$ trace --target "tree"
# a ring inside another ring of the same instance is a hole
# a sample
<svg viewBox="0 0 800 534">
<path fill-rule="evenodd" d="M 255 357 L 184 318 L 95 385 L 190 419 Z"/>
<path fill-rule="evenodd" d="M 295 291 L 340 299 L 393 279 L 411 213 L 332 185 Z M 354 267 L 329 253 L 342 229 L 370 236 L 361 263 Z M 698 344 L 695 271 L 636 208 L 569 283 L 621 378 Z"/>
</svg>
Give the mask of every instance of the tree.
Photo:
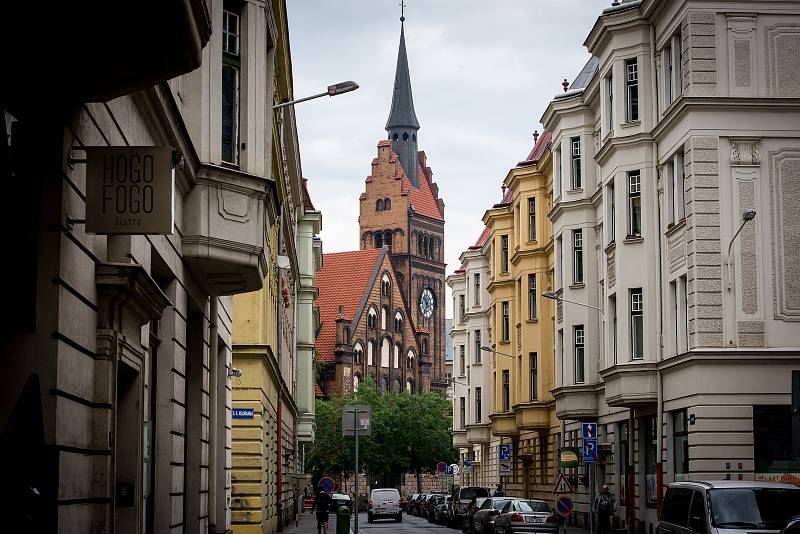
<svg viewBox="0 0 800 534">
<path fill-rule="evenodd" d="M 372 412 L 371 435 L 359 437 L 359 453 L 361 468 L 369 472 L 393 476 L 412 471 L 418 474 L 424 470 L 433 470 L 438 462 L 454 463 L 457 459 L 457 452 L 452 446 L 451 432 L 452 426 L 452 408 L 450 402 L 443 393 L 434 392 L 418 394 L 402 393 L 381 395 L 374 382 L 370 379 L 361 384 L 355 393 L 345 398 L 337 397 L 316 403 L 316 441 L 307 455 L 308 469 L 317 477 L 325 475 L 334 476 L 348 475 L 354 471 L 354 438 L 341 436 L 341 415 L 343 406 L 358 404 L 370 405 Z"/>
</svg>

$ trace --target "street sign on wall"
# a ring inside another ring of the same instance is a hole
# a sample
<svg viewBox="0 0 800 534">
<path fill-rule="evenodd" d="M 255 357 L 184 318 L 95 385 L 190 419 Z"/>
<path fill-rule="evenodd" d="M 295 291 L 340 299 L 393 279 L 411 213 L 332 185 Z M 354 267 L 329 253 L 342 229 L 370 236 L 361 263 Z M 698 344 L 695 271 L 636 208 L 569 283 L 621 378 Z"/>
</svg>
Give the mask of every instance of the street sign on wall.
<svg viewBox="0 0 800 534">
<path fill-rule="evenodd" d="M 511 444 L 500 444 L 498 447 L 498 454 L 499 476 L 505 476 L 510 475 L 511 471 Z"/>
<path fill-rule="evenodd" d="M 174 226 L 174 176 L 172 160 L 172 149 L 168 147 L 127 146 L 123 147 L 85 147 L 86 157 L 86 209 L 85 228 L 87 232 L 98 234 L 172 234 Z"/>
<path fill-rule="evenodd" d="M 254 419 L 254 408 L 232 408 L 232 419 Z"/>
</svg>

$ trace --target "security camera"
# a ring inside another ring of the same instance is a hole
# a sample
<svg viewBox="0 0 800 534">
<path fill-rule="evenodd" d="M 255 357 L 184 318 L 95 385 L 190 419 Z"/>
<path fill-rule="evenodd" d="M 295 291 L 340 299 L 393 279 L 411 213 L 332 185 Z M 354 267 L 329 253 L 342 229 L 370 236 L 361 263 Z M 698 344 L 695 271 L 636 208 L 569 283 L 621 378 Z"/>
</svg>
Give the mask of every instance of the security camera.
<svg viewBox="0 0 800 534">
<path fill-rule="evenodd" d="M 230 368 L 228 375 L 231 376 L 238 377 L 236 378 L 241 377 L 241 375 L 242 373 L 240 369 L 236 368 Z"/>
</svg>

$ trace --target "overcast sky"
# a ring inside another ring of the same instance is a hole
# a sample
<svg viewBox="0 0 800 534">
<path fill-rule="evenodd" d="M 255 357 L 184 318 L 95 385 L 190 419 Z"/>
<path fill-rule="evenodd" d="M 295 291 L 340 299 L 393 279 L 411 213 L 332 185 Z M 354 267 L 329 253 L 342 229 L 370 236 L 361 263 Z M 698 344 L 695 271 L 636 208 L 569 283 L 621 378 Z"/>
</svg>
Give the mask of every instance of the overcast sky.
<svg viewBox="0 0 800 534">
<path fill-rule="evenodd" d="M 611 5 L 611 0 L 406 0 L 405 32 L 415 109 L 420 122 L 419 149 L 425 151 L 445 205 L 445 257 L 448 275 L 459 267 L 459 254 L 474 242 L 482 230 L 483 211 L 501 198 L 500 186 L 509 169 L 526 157 L 533 144 L 532 131 L 542 130 L 539 120 L 549 101 L 560 91 L 563 78 L 573 80 L 589 57 L 583 42 L 602 9 Z M 385 124 L 389 114 L 400 33 L 399 0 L 287 0 L 295 98 L 319 93 L 332 83 L 353 79 L 361 86 L 357 91 L 332 98 L 321 98 L 296 105 L 303 174 L 308 179 L 311 198 L 323 217 L 323 249 L 324 253 L 358 249 L 358 200 L 380 140 L 386 138 Z M 447 317 L 452 317 L 449 295 Z"/>
</svg>

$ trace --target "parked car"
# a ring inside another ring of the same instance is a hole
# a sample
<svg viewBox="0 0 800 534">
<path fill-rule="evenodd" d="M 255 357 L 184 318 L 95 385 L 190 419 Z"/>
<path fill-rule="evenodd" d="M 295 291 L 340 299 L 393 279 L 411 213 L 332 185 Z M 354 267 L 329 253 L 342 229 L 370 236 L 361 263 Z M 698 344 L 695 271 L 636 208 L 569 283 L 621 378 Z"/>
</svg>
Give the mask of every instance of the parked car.
<svg viewBox="0 0 800 534">
<path fill-rule="evenodd" d="M 400 495 L 398 490 L 394 488 L 381 488 L 372 490 L 368 506 L 368 522 L 371 523 L 376 519 L 381 518 L 394 518 L 396 522 L 402 522 L 402 514 L 400 508 Z"/>
<path fill-rule="evenodd" d="M 449 506 L 452 497 L 448 495 L 444 495 L 432 509 L 432 522 L 449 526 L 451 522 Z"/>
<path fill-rule="evenodd" d="M 474 515 L 482 505 L 488 498 L 486 497 L 477 497 L 472 499 L 466 511 L 462 517 L 462 522 L 461 526 L 462 532 L 469 533 L 474 532 Z"/>
<path fill-rule="evenodd" d="M 472 529 L 469 533 L 493 534 L 495 530 L 495 520 L 499 513 L 512 497 L 490 497 L 484 500 L 481 506 L 475 513 L 472 519 Z"/>
<path fill-rule="evenodd" d="M 345 506 L 349 508 L 352 513 L 354 504 L 350 496 L 346 494 L 336 493 L 331 494 L 332 506 L 332 511 L 336 511 L 340 506 Z"/>
<path fill-rule="evenodd" d="M 401 507 L 406 513 L 411 514 L 412 512 L 413 503 L 420 494 L 419 493 L 415 493 L 401 500 Z"/>
<path fill-rule="evenodd" d="M 455 488 L 452 495 L 451 514 L 454 524 L 458 525 L 463 523 L 463 517 L 473 498 L 480 497 L 489 497 L 490 493 L 488 488 L 476 486 L 467 486 L 465 487 L 459 487 Z"/>
<path fill-rule="evenodd" d="M 553 512 L 548 503 L 544 501 L 516 498 L 510 498 L 495 519 L 494 532 L 500 534 L 534 533 L 541 534 L 558 534 L 559 526 L 559 517 Z"/>
<path fill-rule="evenodd" d="M 683 481 L 669 484 L 664 500 L 658 531 L 665 534 L 744 534 L 756 531 L 778 531 L 786 526 L 793 516 L 800 514 L 800 487 L 779 483 L 746 481 L 717 480 L 713 481 Z"/>
<path fill-rule="evenodd" d="M 434 511 L 436 507 L 444 501 L 444 495 L 438 494 L 433 494 L 426 502 L 424 509 L 424 516 L 429 522 L 433 522 L 434 516 Z"/>
<path fill-rule="evenodd" d="M 423 493 L 419 494 L 414 498 L 410 504 L 410 512 L 412 515 L 419 516 L 421 515 L 421 507 L 422 503 L 426 498 L 428 494 Z"/>
</svg>

